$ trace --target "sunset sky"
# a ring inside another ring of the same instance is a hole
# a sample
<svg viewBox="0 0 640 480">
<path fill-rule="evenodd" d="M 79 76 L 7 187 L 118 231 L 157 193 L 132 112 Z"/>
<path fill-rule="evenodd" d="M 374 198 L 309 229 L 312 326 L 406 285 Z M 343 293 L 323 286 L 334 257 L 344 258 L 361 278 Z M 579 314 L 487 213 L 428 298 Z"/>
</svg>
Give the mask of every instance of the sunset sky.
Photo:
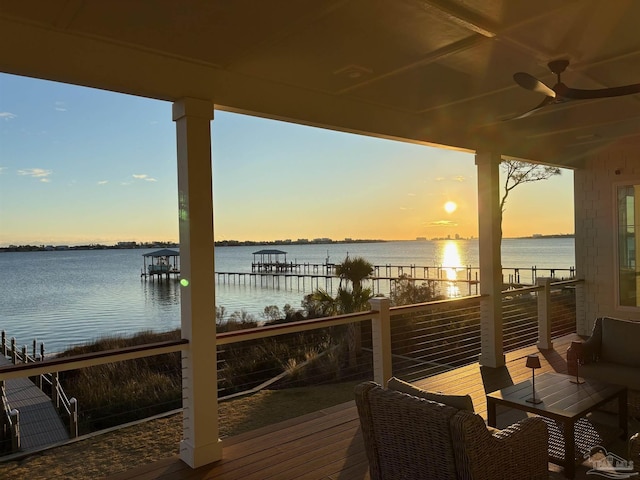
<svg viewBox="0 0 640 480">
<path fill-rule="evenodd" d="M 477 236 L 476 168 L 472 154 L 372 138 L 217 111 L 212 126 L 212 149 L 214 178 L 215 240 L 271 240 L 328 237 L 338 241 L 345 238 L 398 240 L 455 236 Z M 178 240 L 175 127 L 169 103 L 0 73 L 0 246 L 15 244 L 46 245 Z M 509 197 L 503 225 L 504 237 L 573 233 L 573 172 L 564 169 L 561 175 L 546 181 L 517 187 Z"/>
</svg>

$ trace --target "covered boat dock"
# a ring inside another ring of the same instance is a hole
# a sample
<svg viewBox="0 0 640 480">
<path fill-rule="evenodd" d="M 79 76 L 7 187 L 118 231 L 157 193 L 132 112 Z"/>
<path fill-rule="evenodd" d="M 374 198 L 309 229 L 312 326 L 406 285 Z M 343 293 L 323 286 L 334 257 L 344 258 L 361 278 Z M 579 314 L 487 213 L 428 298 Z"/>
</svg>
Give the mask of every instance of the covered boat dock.
<svg viewBox="0 0 640 480">
<path fill-rule="evenodd" d="M 298 266 L 292 263 L 288 263 L 286 258 L 287 252 L 275 249 L 264 249 L 253 253 L 252 272 L 286 272 L 295 270 Z"/>
<path fill-rule="evenodd" d="M 155 251 L 143 254 L 143 268 L 141 273 L 141 277 L 154 279 L 155 277 L 162 278 L 163 276 L 168 279 L 172 276 L 179 277 L 180 271 L 179 252 L 175 250 L 165 249 Z"/>
</svg>

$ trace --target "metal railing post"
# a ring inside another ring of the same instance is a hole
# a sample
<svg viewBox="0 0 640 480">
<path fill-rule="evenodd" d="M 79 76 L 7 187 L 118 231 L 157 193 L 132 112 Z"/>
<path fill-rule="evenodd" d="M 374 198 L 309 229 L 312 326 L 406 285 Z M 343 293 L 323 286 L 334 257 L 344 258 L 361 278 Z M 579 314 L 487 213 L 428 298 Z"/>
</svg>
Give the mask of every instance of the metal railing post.
<svg viewBox="0 0 640 480">
<path fill-rule="evenodd" d="M 74 396 L 69 400 L 70 422 L 70 426 L 69 424 L 71 438 L 78 438 L 78 409 L 77 400 Z"/>
<path fill-rule="evenodd" d="M 19 451 L 21 442 L 20 439 L 19 411 L 17 409 L 13 409 L 10 413 L 11 426 L 12 446 L 12 450 L 14 453 Z"/>
<path fill-rule="evenodd" d="M 551 338 L 551 278 L 539 277 L 535 280 L 537 285 L 543 287 L 543 290 L 538 292 L 538 341 L 537 346 L 541 349 L 552 349 L 553 345 Z"/>
<path fill-rule="evenodd" d="M 52 390 L 51 394 L 52 400 L 56 408 L 59 409 L 60 405 L 59 388 L 59 373 L 55 371 L 52 375 Z"/>
<path fill-rule="evenodd" d="M 391 337 L 390 300 L 385 297 L 375 297 L 369 300 L 372 310 L 378 312 L 372 318 L 373 367 L 374 371 L 374 381 L 382 385 L 386 385 L 386 382 L 392 377 L 392 358 Z"/>
</svg>

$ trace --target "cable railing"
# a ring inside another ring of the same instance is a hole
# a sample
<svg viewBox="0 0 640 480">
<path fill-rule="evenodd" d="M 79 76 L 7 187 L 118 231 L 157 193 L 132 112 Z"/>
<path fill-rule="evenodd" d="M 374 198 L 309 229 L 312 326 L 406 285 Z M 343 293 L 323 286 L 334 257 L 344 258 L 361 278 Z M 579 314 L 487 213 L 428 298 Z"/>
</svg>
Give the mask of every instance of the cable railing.
<svg viewBox="0 0 640 480">
<path fill-rule="evenodd" d="M 546 331 L 544 341 L 548 342 L 553 338 L 572 333 L 576 331 L 576 292 L 575 288 L 582 280 L 551 281 L 553 279 L 540 279 L 537 286 L 514 289 L 503 291 L 503 347 L 505 352 L 516 350 L 535 343 L 541 340 L 541 326 Z"/>
<path fill-rule="evenodd" d="M 410 381 L 430 376 L 477 362 L 481 352 L 481 306 L 489 297 L 479 295 L 391 308 L 386 298 L 372 298 L 372 309 L 364 312 L 243 329 L 217 334 L 218 398 L 221 402 L 268 389 L 270 391 L 333 385 L 329 392 L 343 385 L 348 393 L 351 385 L 364 380 L 387 378 L 391 375 L 397 375 Z M 21 363 L 0 369 L 0 379 L 32 378 L 50 374 L 51 383 L 43 380 L 43 388 L 57 392 L 62 410 L 78 428 L 88 416 L 96 420 L 91 427 L 99 430 L 106 421 L 120 422 L 120 415 L 127 410 L 130 417 L 149 415 L 149 411 L 134 403 L 116 403 L 104 414 L 92 409 L 77 410 L 77 402 L 59 390 L 59 380 L 65 381 L 65 375 L 80 372 L 88 376 L 103 375 L 91 370 L 97 366 L 120 373 L 127 362 L 140 361 L 166 364 L 161 355 L 174 355 L 186 348 L 189 342 L 184 339 L 173 340 L 33 362 Z M 504 351 L 534 345 L 547 330 L 556 336 L 575 331 L 575 286 L 579 281 L 551 282 L 532 287 L 508 290 L 502 294 Z M 180 385 L 170 400 L 158 400 L 155 409 L 170 411 L 182 397 Z M 3 432 L 10 432 L 13 424 L 6 418 L 11 406 L 3 404 Z M 180 372 L 178 355 L 176 370 L 165 374 L 179 378 L 187 372 Z M 160 371 L 157 378 L 164 378 L 165 372 Z M 20 351 L 16 358 L 26 358 Z M 81 434 L 89 432 L 80 426 Z"/>
<path fill-rule="evenodd" d="M 453 301 L 449 300 L 430 302 L 418 305 L 395 307 L 390 308 L 391 324 L 391 347 L 394 375 L 399 375 L 410 380 L 426 377 L 470 363 L 476 362 L 480 351 L 480 296 L 472 296 Z"/>
</svg>

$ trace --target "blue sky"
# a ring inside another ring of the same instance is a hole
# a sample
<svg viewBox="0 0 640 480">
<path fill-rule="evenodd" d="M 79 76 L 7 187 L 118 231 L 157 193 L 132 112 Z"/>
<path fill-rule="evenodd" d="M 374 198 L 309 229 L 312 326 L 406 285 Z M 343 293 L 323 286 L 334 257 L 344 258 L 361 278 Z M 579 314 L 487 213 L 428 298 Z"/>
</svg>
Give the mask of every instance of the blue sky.
<svg viewBox="0 0 640 480">
<path fill-rule="evenodd" d="M 417 237 L 477 236 L 476 168 L 471 154 L 325 130 L 218 111 L 212 124 L 212 149 L 214 176 L 215 240 L 270 240 L 327 237 L 338 240 L 348 238 L 413 239 Z M 0 246 L 15 244 L 55 244 L 112 243 L 119 241 L 178 241 L 175 131 L 170 103 L 0 73 Z M 519 186 L 510 197 L 503 226 L 505 237 L 573 232 L 572 173 L 565 170 L 561 176 L 535 184 Z M 447 213 L 443 207 L 448 200 L 457 203 L 457 210 Z"/>
</svg>

